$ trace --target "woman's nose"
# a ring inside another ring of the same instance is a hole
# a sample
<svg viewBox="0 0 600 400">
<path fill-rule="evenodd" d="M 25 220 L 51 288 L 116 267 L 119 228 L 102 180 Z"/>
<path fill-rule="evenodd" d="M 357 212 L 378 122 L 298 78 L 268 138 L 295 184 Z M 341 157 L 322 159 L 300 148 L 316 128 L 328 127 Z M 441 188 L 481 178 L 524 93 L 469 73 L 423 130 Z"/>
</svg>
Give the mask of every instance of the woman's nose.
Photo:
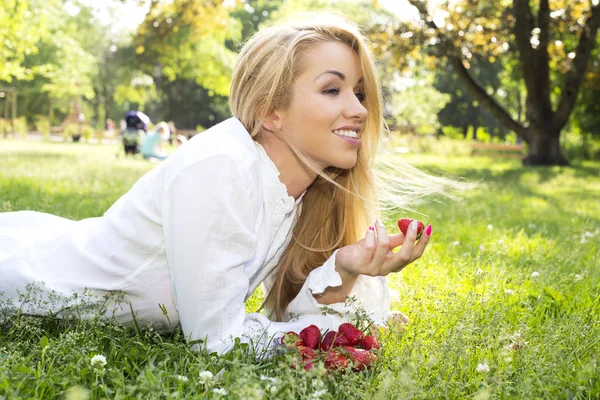
<svg viewBox="0 0 600 400">
<path fill-rule="evenodd" d="M 349 118 L 362 120 L 366 118 L 368 111 L 358 98 L 357 96 L 353 94 L 346 108 L 346 117 Z"/>
</svg>

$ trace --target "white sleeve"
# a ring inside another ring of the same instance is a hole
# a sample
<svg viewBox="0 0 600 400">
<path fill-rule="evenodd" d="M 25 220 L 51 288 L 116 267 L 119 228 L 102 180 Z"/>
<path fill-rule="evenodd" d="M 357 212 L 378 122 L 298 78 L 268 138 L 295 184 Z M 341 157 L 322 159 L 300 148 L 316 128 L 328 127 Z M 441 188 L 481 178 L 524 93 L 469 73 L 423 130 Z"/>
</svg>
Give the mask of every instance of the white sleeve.
<svg viewBox="0 0 600 400">
<path fill-rule="evenodd" d="M 238 162 L 226 157 L 214 157 L 189 166 L 177 176 L 167 189 L 165 211 L 165 242 L 175 302 L 184 334 L 188 340 L 206 340 L 203 345 L 208 351 L 222 353 L 231 349 L 234 338 L 239 337 L 244 342 L 251 343 L 259 353 L 268 353 L 273 343 L 271 339 L 280 337 L 284 331 L 300 329 L 315 322 L 321 329 L 331 329 L 337 322 L 330 317 L 314 318 L 286 323 L 271 322 L 262 314 L 245 314 L 245 301 L 249 288 L 249 280 L 245 273 L 245 264 L 254 257 L 257 240 L 255 230 L 257 215 L 251 177 Z"/>
<path fill-rule="evenodd" d="M 311 272 L 297 296 L 287 307 L 285 315 L 289 317 L 322 314 L 325 309 L 333 310 L 346 320 L 352 319 L 356 314 L 357 310 L 364 310 L 374 323 L 380 325 L 386 324 L 390 311 L 390 300 L 386 278 L 382 276 L 375 277 L 360 275 L 348 297 L 354 297 L 357 301 L 330 304 L 326 306 L 318 303 L 314 295 L 322 294 L 328 287 L 342 286 L 342 279 L 335 269 L 335 258 L 338 250 L 336 250 L 324 264 Z"/>
</svg>

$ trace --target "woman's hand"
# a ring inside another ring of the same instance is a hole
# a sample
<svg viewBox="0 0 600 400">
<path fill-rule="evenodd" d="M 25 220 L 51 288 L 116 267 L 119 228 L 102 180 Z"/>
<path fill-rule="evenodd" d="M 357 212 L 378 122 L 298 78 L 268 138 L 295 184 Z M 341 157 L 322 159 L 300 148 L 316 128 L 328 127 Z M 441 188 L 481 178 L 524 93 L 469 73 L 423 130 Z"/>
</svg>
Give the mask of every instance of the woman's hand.
<svg viewBox="0 0 600 400">
<path fill-rule="evenodd" d="M 405 237 L 402 233 L 389 236 L 380 220 L 376 220 L 375 228 L 370 227 L 365 237 L 356 243 L 340 248 L 336 255 L 336 271 L 352 276 L 364 275 L 373 276 L 385 276 L 393 272 L 399 272 L 406 266 L 420 257 L 423 253 L 430 239 L 431 231 L 431 224 L 426 228 L 419 241 L 415 245 L 417 233 L 417 220 L 412 221 Z M 402 246 L 397 253 L 392 252 L 397 246 Z"/>
</svg>

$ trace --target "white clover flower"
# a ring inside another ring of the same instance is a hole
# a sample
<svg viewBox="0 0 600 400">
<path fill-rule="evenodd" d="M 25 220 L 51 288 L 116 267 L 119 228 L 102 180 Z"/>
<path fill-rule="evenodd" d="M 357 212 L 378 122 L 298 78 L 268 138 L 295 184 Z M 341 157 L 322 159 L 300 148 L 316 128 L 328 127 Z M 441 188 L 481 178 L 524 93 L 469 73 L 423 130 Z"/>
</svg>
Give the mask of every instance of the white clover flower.
<svg viewBox="0 0 600 400">
<path fill-rule="evenodd" d="M 94 367 L 103 368 L 107 363 L 106 358 L 104 355 L 94 355 L 91 359 L 90 361 L 93 368 Z"/>
<path fill-rule="evenodd" d="M 177 375 L 177 379 L 180 381 L 184 382 L 188 382 L 189 380 L 189 378 L 187 376 Z"/>
<path fill-rule="evenodd" d="M 577 281 L 579 281 L 583 279 L 583 275 L 577 274 L 574 275 L 574 280 Z"/>
<path fill-rule="evenodd" d="M 322 389 L 314 392 L 310 397 L 311 400 L 317 400 L 321 398 L 323 396 L 327 394 L 327 390 L 326 389 Z"/>
<path fill-rule="evenodd" d="M 503 245 L 504 244 L 504 240 L 503 239 L 499 239 L 498 242 L 498 244 Z"/>
<path fill-rule="evenodd" d="M 204 384 L 208 384 L 212 382 L 214 376 L 213 375 L 210 371 L 201 371 L 199 374 L 199 379 L 200 383 Z"/>
<path fill-rule="evenodd" d="M 482 274 L 483 272 L 483 270 L 479 268 L 475 271 L 475 275 L 477 276 Z"/>
<path fill-rule="evenodd" d="M 490 371 L 490 367 L 485 363 L 479 363 L 477 366 L 477 372 L 482 373 L 486 373 Z"/>
<path fill-rule="evenodd" d="M 224 396 L 227 395 L 228 392 L 223 388 L 215 388 L 211 391 L 215 394 L 220 396 Z"/>
<path fill-rule="evenodd" d="M 269 393 L 275 394 L 278 390 L 278 387 L 275 385 L 268 384 L 266 387 L 266 391 Z"/>
<path fill-rule="evenodd" d="M 479 248 L 480 251 L 485 251 L 485 246 L 484 245 L 480 245 Z"/>
<path fill-rule="evenodd" d="M 531 277 L 534 278 L 539 277 L 540 273 L 536 271 L 534 271 L 533 273 L 532 271 Z"/>
<path fill-rule="evenodd" d="M 528 345 L 528 342 L 524 340 L 522 335 L 521 332 L 516 332 L 511 338 L 511 343 L 507 347 L 511 350 L 520 350 L 524 348 L 524 347 Z"/>
<path fill-rule="evenodd" d="M 493 225 L 489 224 L 487 226 L 488 231 L 492 231 L 493 229 Z"/>
<path fill-rule="evenodd" d="M 458 241 L 454 241 L 452 244 L 452 246 L 456 246 L 460 245 L 460 241 L 456 240 Z"/>
<path fill-rule="evenodd" d="M 507 295 L 511 295 L 515 293 L 514 292 L 512 289 L 506 289 L 505 292 Z"/>
</svg>

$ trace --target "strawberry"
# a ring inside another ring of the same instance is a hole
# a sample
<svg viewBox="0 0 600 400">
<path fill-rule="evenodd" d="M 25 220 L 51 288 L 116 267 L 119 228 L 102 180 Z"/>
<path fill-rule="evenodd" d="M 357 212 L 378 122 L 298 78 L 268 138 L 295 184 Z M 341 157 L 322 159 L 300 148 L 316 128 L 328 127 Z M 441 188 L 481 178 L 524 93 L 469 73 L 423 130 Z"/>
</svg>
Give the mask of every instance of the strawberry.
<svg viewBox="0 0 600 400">
<path fill-rule="evenodd" d="M 372 353 L 367 350 L 355 348 L 350 346 L 343 346 L 344 352 L 348 357 L 354 364 L 353 370 L 358 372 L 368 367 L 375 362 L 377 358 L 375 354 Z"/>
<path fill-rule="evenodd" d="M 301 346 L 298 348 L 303 361 L 307 361 L 312 360 L 317 357 L 317 352 L 313 349 L 307 346 Z"/>
<path fill-rule="evenodd" d="M 308 370 L 312 369 L 313 365 L 313 361 L 317 356 L 317 352 L 309 347 L 305 346 L 300 346 L 296 348 L 299 352 L 301 359 L 301 363 L 304 369 Z M 295 361 L 289 366 L 293 369 L 297 369 L 298 365 L 297 361 Z"/>
<path fill-rule="evenodd" d="M 344 346 L 350 346 L 352 345 L 351 342 L 346 336 L 339 333 L 338 334 L 335 338 L 334 342 L 333 343 L 333 347 Z"/>
<path fill-rule="evenodd" d="M 354 346 L 358 344 L 361 339 L 363 335 L 362 331 L 361 331 L 352 324 L 348 323 L 343 323 L 339 326 L 338 330 L 341 335 L 347 339 L 347 345 Z M 340 345 L 345 345 L 345 343 L 340 343 Z"/>
<path fill-rule="evenodd" d="M 294 332 L 288 332 L 283 335 L 281 339 L 281 343 L 283 344 L 289 349 L 297 347 L 303 346 L 304 344 L 302 340 L 298 334 Z"/>
<path fill-rule="evenodd" d="M 325 352 L 330 350 L 331 346 L 332 347 L 335 340 L 338 335 L 339 334 L 335 331 L 329 331 L 325 336 L 322 341 L 320 345 L 320 349 Z"/>
<path fill-rule="evenodd" d="M 363 337 L 359 343 L 362 349 L 368 350 L 375 349 L 379 349 L 379 344 L 375 336 L 369 335 Z"/>
<path fill-rule="evenodd" d="M 403 218 L 398 220 L 398 225 L 401 232 L 405 235 L 407 234 L 408 229 L 410 225 L 413 220 L 408 218 Z M 419 239 L 425 227 L 423 223 L 419 221 L 418 220 L 417 234 L 416 239 Z"/>
<path fill-rule="evenodd" d="M 325 367 L 330 370 L 345 370 L 348 365 L 348 360 L 345 356 L 338 352 L 333 350 L 326 353 L 325 360 Z"/>
<path fill-rule="evenodd" d="M 302 330 L 299 335 L 303 342 L 305 346 L 307 346 L 312 349 L 317 349 L 319 345 L 320 341 L 321 333 L 319 329 L 316 325 L 310 325 Z"/>
</svg>

